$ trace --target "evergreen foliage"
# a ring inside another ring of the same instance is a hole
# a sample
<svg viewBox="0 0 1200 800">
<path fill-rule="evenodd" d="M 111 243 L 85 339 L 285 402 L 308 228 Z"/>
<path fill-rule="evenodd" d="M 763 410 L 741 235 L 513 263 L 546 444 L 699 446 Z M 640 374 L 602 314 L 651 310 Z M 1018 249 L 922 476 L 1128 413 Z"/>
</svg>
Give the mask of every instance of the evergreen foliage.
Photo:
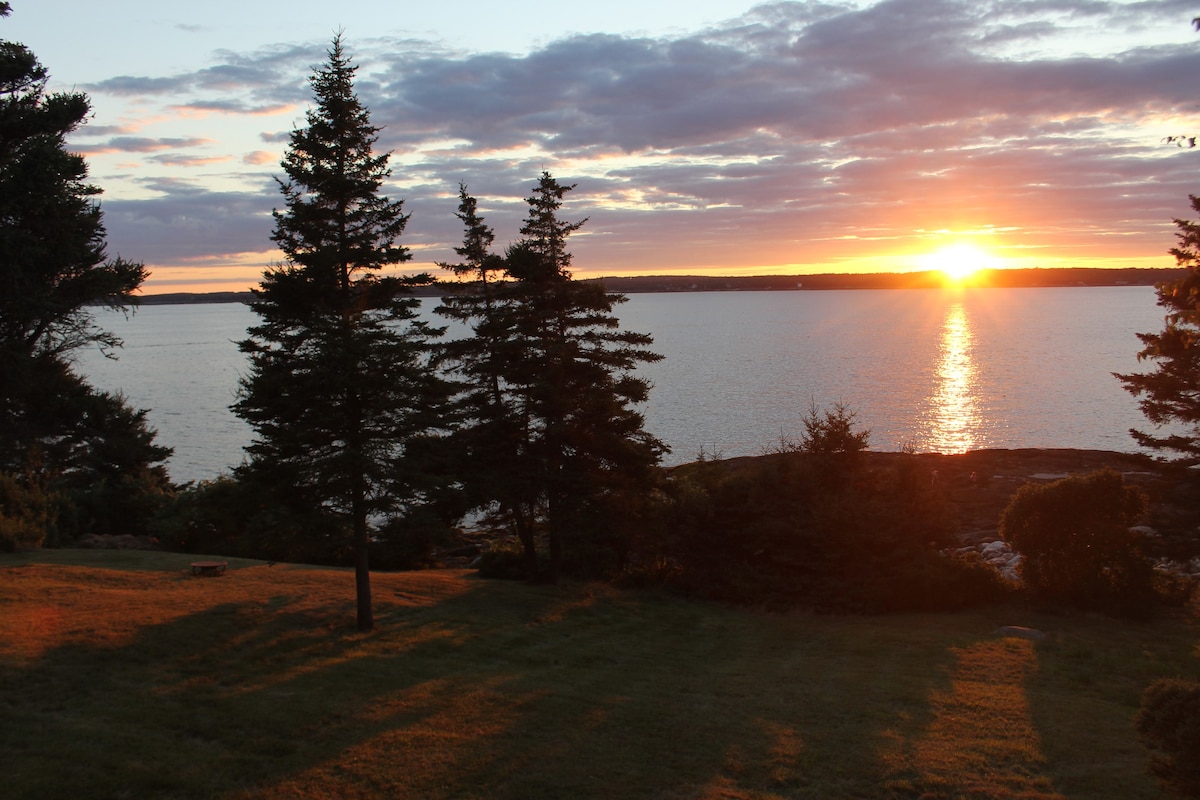
<svg viewBox="0 0 1200 800">
<path fill-rule="evenodd" d="M 1145 347 L 1138 354 L 1139 361 L 1150 360 L 1156 363 L 1156 369 L 1148 373 L 1116 374 L 1128 392 L 1139 398 L 1139 407 L 1146 418 L 1157 429 L 1172 425 L 1183 429 L 1159 433 L 1131 430 L 1131 434 L 1139 444 L 1152 449 L 1176 453 L 1181 461 L 1189 465 L 1200 463 L 1200 222 L 1176 219 L 1178 245 L 1169 251 L 1187 271 L 1176 280 L 1158 285 L 1157 304 L 1166 309 L 1165 326 L 1161 332 L 1137 334 Z M 1190 196 L 1192 209 L 1200 213 L 1200 197 Z"/>
<path fill-rule="evenodd" d="M 852 480 L 853 474 L 862 464 L 864 452 L 868 449 L 870 430 L 856 430 L 856 414 L 849 404 L 842 402 L 834 403 L 831 408 L 821 409 L 813 399 L 802 417 L 803 431 L 798 440 L 785 435 L 781 437 L 776 453 L 805 453 L 818 465 L 825 480 L 834 484 L 844 484 Z"/>
<path fill-rule="evenodd" d="M 106 254 L 106 234 L 96 186 L 87 183 L 87 166 L 82 156 L 67 151 L 65 138 L 86 121 L 90 108 L 87 96 L 78 92 L 47 93 L 48 73 L 29 49 L 17 43 L 0 40 L 0 376 L 0 470 L 25 482 L 27 492 L 49 491 L 58 503 L 75 503 L 76 509 L 57 509 L 61 536 L 93 532 L 137 532 L 171 488 L 162 462 L 171 451 L 156 444 L 143 412 L 129 408 L 122 397 L 93 390 L 74 370 L 69 357 L 80 348 L 96 345 L 109 355 L 122 343 L 95 323 L 95 307 L 128 310 L 137 304 L 136 291 L 147 275 L 143 265 Z"/>
<path fill-rule="evenodd" d="M 996 572 L 981 562 L 946 554 L 955 545 L 947 501 L 912 455 L 901 456 L 892 467 L 829 471 L 829 463 L 819 454 L 789 450 L 747 460 L 711 461 L 675 468 L 666 487 L 667 500 L 657 538 L 637 542 L 638 571 L 694 594 L 718 600 L 776 607 L 806 606 L 823 610 L 863 613 L 952 610 L 1003 600 L 1009 588 Z"/>
<path fill-rule="evenodd" d="M 328 62 L 311 78 L 316 104 L 307 114 L 307 127 L 294 131 L 282 166 L 289 179 L 279 182 L 287 209 L 275 212 L 274 238 L 287 261 L 266 271 L 252 306 L 262 320 L 239 345 L 252 364 L 234 411 L 253 426 L 256 436 L 247 450 L 251 460 L 238 473 L 297 511 L 286 521 L 300 537 L 309 526 L 339 538 L 354 551 L 359 629 L 372 628 L 368 546 L 374 537 L 371 521 L 412 514 L 434 488 L 420 442 L 439 429 L 446 384 L 434 374 L 428 359 L 432 340 L 441 333 L 417 319 L 418 302 L 411 288 L 431 282 L 427 275 L 404 277 L 382 272 L 411 258 L 397 241 L 407 222 L 402 201 L 389 199 L 379 192 L 389 174 L 387 154 L 373 154 L 378 132 L 354 90 L 355 71 L 339 36 L 333 40 Z"/>
<path fill-rule="evenodd" d="M 857 460 L 861 458 L 860 454 L 868 448 L 870 430 L 855 430 L 856 413 L 846 404 L 838 402 L 830 409 L 820 410 L 813 400 L 803 419 L 804 432 L 799 443 L 799 449 L 804 452 L 820 456 L 843 456 Z"/>
<path fill-rule="evenodd" d="M 633 374 L 636 366 L 662 358 L 648 350 L 652 337 L 623 330 L 612 310 L 626 298 L 606 292 L 602 285 L 573 281 L 567 239 L 587 221 L 567 222 L 559 217 L 565 195 L 574 188 L 543 172 L 530 197 L 520 240 L 500 260 L 488 250 L 495 236 L 478 215 L 475 200 L 460 186 L 460 216 L 466 228 L 459 265 L 443 265 L 468 281 L 456 284 L 438 312 L 471 326 L 474 336 L 447 346 L 445 355 L 463 383 L 461 398 L 462 429 L 456 437 L 467 495 L 473 507 L 494 509 L 496 519 L 520 537 L 528 575 L 539 572 L 539 538 L 546 540 L 546 577 L 554 581 L 568 562 L 598 568 L 597 554 L 604 553 L 620 562 L 623 518 L 655 484 L 655 469 L 666 447 L 644 430 L 644 418 L 634 407 L 648 398 L 649 384 Z"/>
<path fill-rule="evenodd" d="M 13 552 L 20 549 L 37 547 L 42 544 L 55 519 L 55 501 L 36 480 L 31 481 L 8 473 L 0 472 L 0 552 Z"/>
<path fill-rule="evenodd" d="M 102 190 L 87 182 L 87 166 L 82 156 L 66 150 L 65 138 L 86 121 L 91 106 L 85 93 L 47 93 L 48 72 L 24 45 L 0 40 L 0 251 L 3 255 L 3 273 L 0 288 L 0 334 L 9 358 L 48 354 L 61 355 L 92 343 L 110 349 L 120 344 L 112 334 L 96 327 L 92 306 L 125 309 L 137 303 L 134 293 L 147 275 L 142 264 L 107 257 L 102 212 L 96 198 Z"/>
</svg>

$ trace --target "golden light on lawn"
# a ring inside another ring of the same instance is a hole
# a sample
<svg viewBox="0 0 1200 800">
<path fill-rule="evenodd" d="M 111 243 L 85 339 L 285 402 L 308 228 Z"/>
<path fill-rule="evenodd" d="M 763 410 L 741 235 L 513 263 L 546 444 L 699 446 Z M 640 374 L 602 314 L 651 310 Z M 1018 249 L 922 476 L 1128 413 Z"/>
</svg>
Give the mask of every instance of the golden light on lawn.
<svg viewBox="0 0 1200 800">
<path fill-rule="evenodd" d="M 929 271 L 941 271 L 951 283 L 964 283 L 979 271 L 993 266 L 994 258 L 981 248 L 968 242 L 959 242 L 941 248 L 920 259 L 922 266 Z"/>
<path fill-rule="evenodd" d="M 1038 666 L 1037 650 L 1031 641 L 1012 639 L 981 642 L 956 651 L 947 686 L 934 689 L 929 696 L 930 718 L 920 736 L 907 741 L 896 731 L 889 732 L 883 758 L 887 768 L 895 777 L 891 783 L 923 796 L 943 796 L 944 787 L 956 786 L 963 792 L 954 796 L 1036 798 L 1040 800 L 1063 800 L 1050 777 L 1040 773 L 1047 760 L 1025 685 Z"/>
</svg>

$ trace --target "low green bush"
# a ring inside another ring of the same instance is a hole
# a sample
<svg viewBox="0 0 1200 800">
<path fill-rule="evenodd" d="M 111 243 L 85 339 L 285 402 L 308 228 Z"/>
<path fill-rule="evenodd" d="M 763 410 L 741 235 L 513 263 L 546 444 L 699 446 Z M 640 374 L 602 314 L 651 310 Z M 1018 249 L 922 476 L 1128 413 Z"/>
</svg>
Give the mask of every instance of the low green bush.
<svg viewBox="0 0 1200 800">
<path fill-rule="evenodd" d="M 169 549 L 185 552 L 316 564 L 347 565 L 353 562 L 348 535 L 329 516 L 316 513 L 302 497 L 274 495 L 251 480 L 223 476 L 189 487 L 178 494 L 156 519 L 155 530 L 162 544 Z"/>
<path fill-rule="evenodd" d="M 1018 490 L 1000 519 L 1000 536 L 1022 555 L 1020 574 L 1028 593 L 1038 601 L 1125 616 L 1148 616 L 1157 604 L 1153 566 L 1142 552 L 1140 535 L 1130 530 L 1147 510 L 1147 498 L 1138 488 L 1126 484 L 1120 474 L 1108 469 L 1072 476 L 1047 484 L 1026 484 Z"/>
<path fill-rule="evenodd" d="M 871 468 L 866 462 L 832 476 L 824 454 L 795 451 L 778 453 L 743 462 L 707 462 L 676 470 L 667 488 L 672 512 L 660 547 L 653 551 L 654 563 L 669 566 L 667 581 L 691 593 L 718 600 L 778 607 L 800 605 L 829 610 L 867 613 L 958 609 L 1004 600 L 1011 588 L 992 568 L 978 561 L 949 555 L 955 543 L 947 500 L 912 456 L 900 456 L 891 466 Z"/>
<path fill-rule="evenodd" d="M 1143 695 L 1141 706 L 1135 721 L 1135 727 L 1140 738 L 1152 752 L 1149 771 L 1159 779 L 1165 789 L 1181 797 L 1200 798 L 1200 683 L 1178 679 L 1160 679 L 1149 686 Z"/>
<path fill-rule="evenodd" d="M 499 540 L 480 554 L 478 570 L 480 577 L 505 580 L 532 580 L 535 576 L 531 575 L 529 565 L 522 546 L 515 538 Z"/>
<path fill-rule="evenodd" d="M 55 519 L 55 504 L 53 496 L 40 487 L 9 473 L 0 473 L 0 552 L 12 552 L 22 549 L 41 547 Z"/>
</svg>

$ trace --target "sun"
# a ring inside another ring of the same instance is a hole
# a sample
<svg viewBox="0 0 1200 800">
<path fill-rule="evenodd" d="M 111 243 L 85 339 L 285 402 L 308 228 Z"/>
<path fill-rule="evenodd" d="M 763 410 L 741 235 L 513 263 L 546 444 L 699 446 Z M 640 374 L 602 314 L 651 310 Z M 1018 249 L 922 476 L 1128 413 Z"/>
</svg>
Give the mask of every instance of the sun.
<svg viewBox="0 0 1200 800">
<path fill-rule="evenodd" d="M 946 246 L 923 257 L 921 261 L 924 267 L 929 270 L 942 272 L 951 283 L 963 283 L 980 270 L 987 268 L 993 259 L 983 250 L 972 244 L 962 242 Z"/>
</svg>

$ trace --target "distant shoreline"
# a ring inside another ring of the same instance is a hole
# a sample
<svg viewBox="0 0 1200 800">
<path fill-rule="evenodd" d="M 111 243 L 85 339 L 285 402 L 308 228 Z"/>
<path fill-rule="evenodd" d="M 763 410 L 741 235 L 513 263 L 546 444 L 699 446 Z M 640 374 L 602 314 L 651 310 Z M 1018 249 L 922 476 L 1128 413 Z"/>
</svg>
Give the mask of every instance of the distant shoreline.
<svg viewBox="0 0 1200 800">
<path fill-rule="evenodd" d="M 610 291 L 626 294 L 645 293 L 741 291 L 792 291 L 944 288 L 947 282 L 941 273 L 934 271 L 898 273 L 783 275 L 733 277 L 672 275 L 658 276 L 615 276 L 584 280 L 583 282 L 601 282 Z M 978 278 L 965 285 L 983 288 L 1052 288 L 1077 287 L 1153 286 L 1179 277 L 1185 270 L 1178 268 L 1032 268 L 1005 270 L 981 270 Z M 168 293 L 145 295 L 140 298 L 141 305 L 152 305 L 250 302 L 254 296 L 248 291 L 238 292 L 187 293 Z M 418 296 L 440 296 L 450 292 L 453 283 L 430 287 L 416 292 Z"/>
</svg>

